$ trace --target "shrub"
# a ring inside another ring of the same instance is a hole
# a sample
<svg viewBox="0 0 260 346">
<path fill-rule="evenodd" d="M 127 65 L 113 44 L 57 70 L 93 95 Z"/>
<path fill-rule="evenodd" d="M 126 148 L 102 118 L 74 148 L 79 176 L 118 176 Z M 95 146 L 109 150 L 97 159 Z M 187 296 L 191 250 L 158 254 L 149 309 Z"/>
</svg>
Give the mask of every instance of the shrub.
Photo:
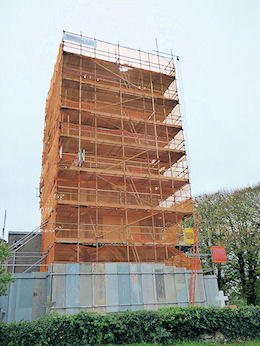
<svg viewBox="0 0 260 346">
<path fill-rule="evenodd" d="M 51 314 L 30 322 L 24 321 L 17 323 L 6 324 L 0 323 L 0 345 L 65 345 L 108 344 L 156 343 L 171 343 L 177 340 L 197 340 L 201 335 L 206 334 L 214 336 L 218 332 L 224 335 L 227 340 L 255 338 L 260 336 L 259 324 L 260 318 L 260 307 L 245 307 L 232 310 L 229 308 L 220 309 L 216 308 L 205 308 L 201 307 L 189 308 L 173 307 L 175 308 L 165 308 L 158 311 L 144 311 L 117 313 L 102 315 L 86 312 L 82 312 L 72 315 L 58 315 L 56 312 Z"/>
</svg>

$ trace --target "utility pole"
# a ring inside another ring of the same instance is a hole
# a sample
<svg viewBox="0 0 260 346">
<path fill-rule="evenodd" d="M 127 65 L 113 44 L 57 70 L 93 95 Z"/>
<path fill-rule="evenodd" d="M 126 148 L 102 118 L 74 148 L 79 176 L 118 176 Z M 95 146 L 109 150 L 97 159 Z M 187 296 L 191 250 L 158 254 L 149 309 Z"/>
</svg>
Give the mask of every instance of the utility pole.
<svg viewBox="0 0 260 346">
<path fill-rule="evenodd" d="M 6 222 L 6 216 L 7 212 L 5 209 L 4 218 L 4 222 L 2 230 L 2 237 L 4 241 L 5 226 Z"/>
</svg>

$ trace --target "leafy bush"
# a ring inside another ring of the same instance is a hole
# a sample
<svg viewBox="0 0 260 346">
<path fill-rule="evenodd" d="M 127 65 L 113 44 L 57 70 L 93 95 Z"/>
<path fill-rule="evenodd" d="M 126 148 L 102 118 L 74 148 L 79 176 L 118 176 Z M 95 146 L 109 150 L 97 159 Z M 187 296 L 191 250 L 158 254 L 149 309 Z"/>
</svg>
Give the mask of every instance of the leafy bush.
<svg viewBox="0 0 260 346">
<path fill-rule="evenodd" d="M 14 279 L 11 278 L 11 273 L 7 272 L 6 271 L 4 266 L 3 265 L 8 257 L 9 257 L 10 253 L 8 249 L 8 247 L 2 239 L 0 239 L 0 296 L 3 295 L 7 295 L 7 286 L 9 282 L 14 282 Z"/>
<path fill-rule="evenodd" d="M 65 345 L 108 344 L 129 344 L 145 342 L 150 343 L 171 343 L 177 340 L 197 340 L 202 334 L 214 335 L 218 332 L 222 333 L 226 339 L 233 340 L 239 338 L 243 339 L 260 337 L 260 307 L 245 307 L 232 310 L 229 308 L 220 309 L 216 308 L 204 308 L 200 307 L 190 308 L 185 308 L 175 307 L 173 308 L 165 308 L 158 311 L 144 311 L 117 313 L 104 315 L 84 312 L 73 315 L 59 315 L 56 313 L 50 314 L 31 322 L 23 321 L 16 323 L 6 324 L 0 323 L 0 345 Z"/>
</svg>

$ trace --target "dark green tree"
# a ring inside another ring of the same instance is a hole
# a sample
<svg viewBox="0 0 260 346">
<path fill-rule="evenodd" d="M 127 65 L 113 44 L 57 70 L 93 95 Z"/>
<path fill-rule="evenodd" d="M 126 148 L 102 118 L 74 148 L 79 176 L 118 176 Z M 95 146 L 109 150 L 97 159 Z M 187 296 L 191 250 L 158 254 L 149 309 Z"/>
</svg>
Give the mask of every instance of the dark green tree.
<svg viewBox="0 0 260 346">
<path fill-rule="evenodd" d="M 214 194 L 204 194 L 195 198 L 195 212 L 200 214 L 200 252 L 206 254 L 210 255 L 210 245 L 220 245 L 225 247 L 227 255 L 227 264 L 215 264 L 215 270 L 218 280 L 219 288 L 224 290 L 229 296 L 232 303 L 244 302 L 249 305 L 251 304 L 255 305 L 259 304 L 259 259 L 260 237 L 260 183 L 256 186 L 232 191 L 221 191 Z M 212 267 L 211 256 L 205 256 L 203 262 L 204 268 Z"/>
<path fill-rule="evenodd" d="M 6 260 L 9 256 L 10 254 L 7 246 L 1 239 L 0 242 L 0 296 L 2 295 L 6 295 L 7 293 L 7 284 L 14 281 L 15 280 L 11 278 L 11 273 L 7 272 L 5 268 L 4 269 L 4 264 Z"/>
</svg>

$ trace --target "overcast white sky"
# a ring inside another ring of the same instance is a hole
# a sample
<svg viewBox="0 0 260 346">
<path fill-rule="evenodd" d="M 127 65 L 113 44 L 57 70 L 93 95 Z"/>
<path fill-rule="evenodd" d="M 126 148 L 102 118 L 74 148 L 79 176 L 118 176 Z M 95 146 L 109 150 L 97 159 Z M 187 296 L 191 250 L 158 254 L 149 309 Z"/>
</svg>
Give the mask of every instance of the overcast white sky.
<svg viewBox="0 0 260 346">
<path fill-rule="evenodd" d="M 103 40 L 149 51 L 155 50 L 155 36 L 158 40 L 160 51 L 180 54 L 186 114 L 186 139 L 189 149 L 189 164 L 192 192 L 194 196 L 200 193 L 247 186 L 259 182 L 260 160 L 259 150 L 260 68 L 260 28 L 259 24 L 260 4 L 259 0 L 102 0 L 11 0 L 1 1 L 0 8 L 1 49 L 0 108 L 0 225 L 3 226 L 4 210 L 7 209 L 7 230 L 32 230 L 40 224 L 39 199 L 35 198 L 40 176 L 45 103 L 63 29 Z"/>
</svg>

